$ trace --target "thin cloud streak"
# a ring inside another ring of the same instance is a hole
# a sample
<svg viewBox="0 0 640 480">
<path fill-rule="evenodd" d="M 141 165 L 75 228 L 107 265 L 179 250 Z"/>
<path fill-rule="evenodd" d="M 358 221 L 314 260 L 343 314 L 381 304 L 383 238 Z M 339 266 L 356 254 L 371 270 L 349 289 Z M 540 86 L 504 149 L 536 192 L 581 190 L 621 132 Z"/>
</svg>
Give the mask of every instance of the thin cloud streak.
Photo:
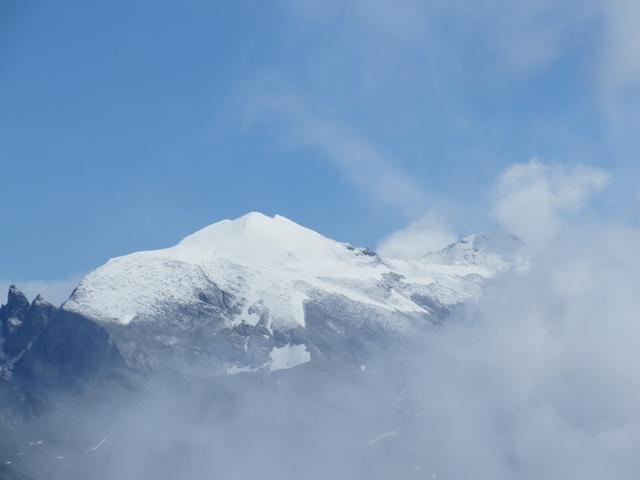
<svg viewBox="0 0 640 480">
<path fill-rule="evenodd" d="M 426 205 L 427 196 L 418 182 L 399 167 L 397 159 L 387 157 L 369 141 L 356 134 L 349 126 L 316 111 L 306 99 L 295 95 L 264 92 L 252 95 L 247 103 L 247 116 L 254 122 L 273 121 L 280 125 L 283 131 L 281 136 L 283 144 L 288 148 L 309 147 L 317 149 L 323 157 L 339 169 L 351 183 L 377 203 L 390 207 L 408 216 L 414 215 Z"/>
</svg>

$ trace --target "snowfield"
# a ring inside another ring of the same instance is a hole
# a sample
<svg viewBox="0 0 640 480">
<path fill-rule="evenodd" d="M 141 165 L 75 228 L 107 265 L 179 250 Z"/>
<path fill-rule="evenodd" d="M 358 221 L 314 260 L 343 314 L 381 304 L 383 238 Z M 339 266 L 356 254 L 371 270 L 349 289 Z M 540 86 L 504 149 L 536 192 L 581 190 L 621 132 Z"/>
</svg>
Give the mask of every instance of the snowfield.
<svg viewBox="0 0 640 480">
<path fill-rule="evenodd" d="M 332 240 L 280 216 L 268 217 L 260 213 L 250 213 L 235 220 L 224 220 L 209 226 L 187 237 L 175 246 L 159 250 L 139 252 L 112 259 L 83 279 L 64 306 L 66 310 L 77 312 L 99 321 L 123 324 L 151 319 L 168 304 L 196 304 L 203 301 L 202 296 L 214 285 L 236 297 L 240 311 L 232 321 L 255 325 L 264 311 L 269 313 L 271 325 L 278 326 L 305 325 L 303 304 L 315 290 L 345 297 L 353 301 L 391 311 L 429 313 L 425 306 L 417 304 L 411 297 L 416 294 L 429 294 L 445 306 L 458 303 L 473 296 L 476 291 L 474 276 L 489 278 L 508 265 L 494 252 L 484 256 L 487 261 L 477 261 L 477 251 L 473 261 L 464 261 L 462 254 L 450 262 L 443 254 L 426 255 L 420 262 L 384 258 L 368 250 Z M 390 276 L 400 280 L 391 286 L 385 278 Z"/>
</svg>

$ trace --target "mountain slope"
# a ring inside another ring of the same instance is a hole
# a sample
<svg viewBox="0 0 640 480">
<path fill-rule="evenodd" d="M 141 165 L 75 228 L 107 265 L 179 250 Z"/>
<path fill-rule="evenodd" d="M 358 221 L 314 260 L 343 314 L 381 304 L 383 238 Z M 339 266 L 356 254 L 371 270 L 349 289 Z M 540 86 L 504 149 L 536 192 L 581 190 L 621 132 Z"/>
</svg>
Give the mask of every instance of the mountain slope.
<svg viewBox="0 0 640 480">
<path fill-rule="evenodd" d="M 269 217 L 259 213 L 250 213 L 238 219 L 221 221 L 192 234 L 173 247 L 115 258 L 85 277 L 62 308 L 96 321 L 109 330 L 129 365 L 142 370 L 191 370 L 205 376 L 261 369 L 275 370 L 304 363 L 313 357 L 349 358 L 360 362 L 368 345 L 393 341 L 419 327 L 437 320 L 449 308 L 478 295 L 484 282 L 505 266 L 495 264 L 431 261 L 429 257 L 413 262 L 384 258 L 370 250 L 331 240 L 281 216 Z"/>
<path fill-rule="evenodd" d="M 234 221 L 224 220 L 187 237 L 174 247 L 155 251 L 140 252 L 114 259 L 85 277 L 64 306 L 66 310 L 78 312 L 99 321 L 127 324 L 134 320 L 142 321 L 164 313 L 166 309 L 211 304 L 221 307 L 235 307 L 232 322 L 256 325 L 264 313 L 269 315 L 269 326 L 281 327 L 304 326 L 303 303 L 317 291 L 344 297 L 355 302 L 390 311 L 410 313 L 428 313 L 428 308 L 411 298 L 422 287 L 436 284 L 453 289 L 452 296 L 444 295 L 440 288 L 430 291 L 434 298 L 446 305 L 463 301 L 468 294 L 464 287 L 464 276 L 475 274 L 490 277 L 494 272 L 485 266 L 467 265 L 441 265 L 385 259 L 369 250 L 330 240 L 283 217 L 277 216 L 270 218 L 258 213 L 250 213 Z M 402 284 L 415 286 L 408 289 L 394 288 L 376 289 L 382 285 L 394 282 L 384 281 L 390 275 L 404 277 Z"/>
</svg>

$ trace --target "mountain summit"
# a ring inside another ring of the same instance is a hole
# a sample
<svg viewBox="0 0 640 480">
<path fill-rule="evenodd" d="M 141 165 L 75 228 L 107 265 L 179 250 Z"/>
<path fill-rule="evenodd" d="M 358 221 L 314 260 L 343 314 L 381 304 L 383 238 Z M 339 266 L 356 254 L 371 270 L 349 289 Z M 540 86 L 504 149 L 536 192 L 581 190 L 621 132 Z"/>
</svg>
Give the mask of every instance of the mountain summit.
<svg viewBox="0 0 640 480">
<path fill-rule="evenodd" d="M 136 319 L 143 321 L 169 309 L 194 307 L 207 302 L 206 296 L 219 289 L 228 294 L 223 301 L 231 301 L 238 311 L 234 316 L 234 322 L 254 325 L 267 314 L 269 326 L 305 326 L 303 304 L 316 291 L 343 297 L 383 309 L 406 312 L 425 312 L 425 308 L 410 300 L 411 293 L 392 289 L 377 293 L 373 287 L 387 274 L 394 272 L 394 267 L 369 250 L 334 241 L 281 216 L 268 217 L 259 213 L 250 213 L 235 220 L 224 220 L 209 226 L 187 237 L 173 247 L 154 251 L 140 252 L 110 260 L 83 280 L 64 307 L 100 321 L 127 324 Z"/>
</svg>

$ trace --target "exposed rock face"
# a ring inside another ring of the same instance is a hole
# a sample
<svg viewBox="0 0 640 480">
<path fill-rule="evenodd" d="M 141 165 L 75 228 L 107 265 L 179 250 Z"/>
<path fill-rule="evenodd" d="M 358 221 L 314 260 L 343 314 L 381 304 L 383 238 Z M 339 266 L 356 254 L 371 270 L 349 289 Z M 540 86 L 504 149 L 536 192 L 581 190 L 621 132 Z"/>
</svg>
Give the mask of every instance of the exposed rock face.
<svg viewBox="0 0 640 480">
<path fill-rule="evenodd" d="M 10 285 L 7 297 L 7 304 L 0 307 L 0 315 L 4 318 L 8 318 L 12 316 L 23 318 L 27 314 L 29 307 L 29 302 L 25 295 L 14 285 Z"/>
<path fill-rule="evenodd" d="M 20 328 L 13 337 L 9 338 L 5 345 L 5 353 L 10 356 L 17 355 L 28 347 L 30 342 L 36 339 L 42 333 L 57 310 L 54 306 L 46 302 L 39 297 L 32 303 L 27 317 Z"/>
<path fill-rule="evenodd" d="M 1 369 L 3 378 L 22 391 L 34 391 L 45 392 L 50 389 L 77 388 L 84 384 L 99 380 L 124 367 L 124 363 L 109 333 L 100 325 L 80 315 L 58 309 L 38 295 L 31 304 L 15 286 L 10 286 L 7 303 L 0 308 L 0 320 L 3 336 L 2 351 L 4 359 Z"/>
<path fill-rule="evenodd" d="M 124 363 L 109 333 L 101 326 L 79 315 L 63 311 L 58 311 L 45 329 L 22 354 L 13 367 L 13 382 L 23 388 L 42 390 L 64 388 L 80 388 L 84 382 L 99 381 L 114 372 L 125 367 Z"/>
<path fill-rule="evenodd" d="M 9 289 L 7 299 L 7 303 L 0 308 L 0 321 L 2 325 L 2 337 L 4 341 L 3 348 L 6 352 L 5 344 L 10 344 L 12 337 L 16 336 L 18 332 L 27 318 L 30 305 L 25 295 L 13 285 Z"/>
<path fill-rule="evenodd" d="M 31 304 L 22 292 L 12 285 L 9 290 L 7 304 L 0 307 L 0 322 L 2 326 L 2 350 L 6 358 L 11 358 L 21 353 L 45 328 L 57 309 L 38 295 Z"/>
</svg>

